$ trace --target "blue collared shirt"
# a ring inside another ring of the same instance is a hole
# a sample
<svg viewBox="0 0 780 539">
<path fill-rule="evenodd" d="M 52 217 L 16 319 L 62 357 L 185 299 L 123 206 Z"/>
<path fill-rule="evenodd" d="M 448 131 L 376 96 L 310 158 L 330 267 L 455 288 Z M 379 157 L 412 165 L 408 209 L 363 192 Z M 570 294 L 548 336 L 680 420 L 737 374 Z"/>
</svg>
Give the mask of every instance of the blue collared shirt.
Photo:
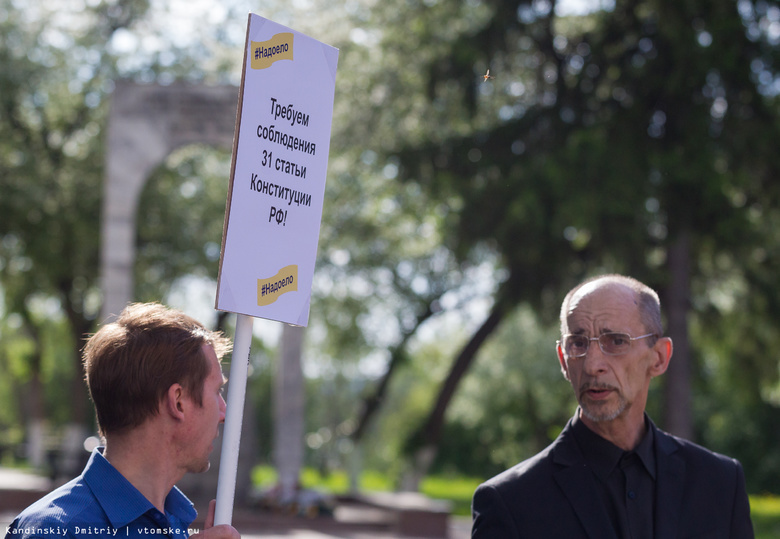
<svg viewBox="0 0 780 539">
<path fill-rule="evenodd" d="M 6 534 L 6 539 L 17 539 L 62 537 L 72 539 L 87 539 L 99 537 L 127 537 L 147 539 L 164 536 L 180 539 L 189 537 L 188 528 L 197 515 L 192 503 L 175 486 L 166 497 L 164 514 L 156 508 L 117 470 L 102 456 L 102 447 L 93 452 L 82 474 L 68 483 L 60 487 L 27 508 L 13 521 Z"/>
</svg>

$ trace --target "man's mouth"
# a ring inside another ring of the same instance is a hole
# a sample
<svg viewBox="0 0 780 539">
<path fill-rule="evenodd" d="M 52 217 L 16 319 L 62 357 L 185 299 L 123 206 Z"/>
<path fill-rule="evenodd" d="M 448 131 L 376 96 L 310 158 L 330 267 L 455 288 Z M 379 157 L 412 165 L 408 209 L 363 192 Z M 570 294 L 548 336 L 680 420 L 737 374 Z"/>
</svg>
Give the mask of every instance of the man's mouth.
<svg viewBox="0 0 780 539">
<path fill-rule="evenodd" d="M 582 394 L 593 400 L 602 400 L 608 397 L 615 389 L 611 387 L 607 386 L 587 386 L 583 389 Z"/>
</svg>

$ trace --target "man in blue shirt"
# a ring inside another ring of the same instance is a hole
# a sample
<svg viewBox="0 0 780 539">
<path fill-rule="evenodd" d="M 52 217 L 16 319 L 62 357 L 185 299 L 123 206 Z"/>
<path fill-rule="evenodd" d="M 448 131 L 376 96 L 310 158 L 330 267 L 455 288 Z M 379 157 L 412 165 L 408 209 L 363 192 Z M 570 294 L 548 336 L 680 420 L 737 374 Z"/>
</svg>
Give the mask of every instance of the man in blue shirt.
<svg viewBox="0 0 780 539">
<path fill-rule="evenodd" d="M 95 450 L 81 475 L 46 496 L 23 511 L 8 528 L 6 539 L 42 537 L 147 537 L 151 535 L 185 538 L 190 535 L 190 526 L 197 514 L 192 503 L 174 486 L 187 472 L 198 473 L 210 469 L 209 457 L 227 408 L 220 389 L 225 384 L 219 360 L 230 350 L 230 341 L 219 333 L 211 332 L 191 317 L 158 304 L 135 304 L 127 307 L 116 321 L 104 326 L 90 338 L 84 350 L 84 363 L 88 388 L 95 407 L 99 428 L 106 445 Z M 193 536 L 205 539 L 235 539 L 241 536 L 229 525 L 213 526 L 214 506 L 212 501 L 204 530 Z"/>
</svg>

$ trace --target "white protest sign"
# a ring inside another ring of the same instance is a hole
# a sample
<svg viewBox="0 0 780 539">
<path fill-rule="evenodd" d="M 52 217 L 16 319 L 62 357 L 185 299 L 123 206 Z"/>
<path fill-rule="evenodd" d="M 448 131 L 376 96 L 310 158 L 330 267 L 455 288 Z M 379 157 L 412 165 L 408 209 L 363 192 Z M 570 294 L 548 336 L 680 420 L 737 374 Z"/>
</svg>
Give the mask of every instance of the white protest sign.
<svg viewBox="0 0 780 539">
<path fill-rule="evenodd" d="M 216 309 L 303 326 L 308 324 L 309 306 L 323 204 L 335 88 L 338 50 L 302 34 L 251 13 L 248 25 L 231 174 L 224 228 L 216 302 Z"/>
</svg>

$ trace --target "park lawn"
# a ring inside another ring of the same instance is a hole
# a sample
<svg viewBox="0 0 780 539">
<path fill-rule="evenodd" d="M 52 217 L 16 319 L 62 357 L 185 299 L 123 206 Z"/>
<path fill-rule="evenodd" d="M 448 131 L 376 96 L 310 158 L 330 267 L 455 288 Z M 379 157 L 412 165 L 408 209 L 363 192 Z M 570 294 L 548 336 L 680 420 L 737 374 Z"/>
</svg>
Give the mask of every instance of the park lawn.
<svg viewBox="0 0 780 539">
<path fill-rule="evenodd" d="M 768 494 L 770 495 L 755 495 L 750 497 L 751 511 L 751 516 L 754 526 L 756 539 L 775 539 L 780 537 L 780 496 Z"/>
<path fill-rule="evenodd" d="M 452 503 L 452 514 L 462 516 L 469 516 L 472 495 L 482 479 L 452 476 L 428 476 L 420 484 L 421 492 L 432 499 L 445 500 Z M 751 516 L 755 530 L 756 539 L 776 539 L 780 537 L 780 496 L 771 494 L 750 496 Z M 349 477 L 345 471 L 334 471 L 324 476 L 315 469 L 305 468 L 301 475 L 302 487 L 335 494 L 346 494 L 349 490 Z M 394 481 L 379 472 L 367 470 L 361 474 L 359 485 L 362 491 L 393 491 Z M 271 486 L 276 480 L 276 472 L 271 466 L 257 466 L 253 471 L 253 484 L 261 488 Z"/>
<path fill-rule="evenodd" d="M 430 498 L 452 502 L 452 514 L 466 516 L 470 515 L 471 498 L 475 489 L 483 481 L 475 478 L 435 476 L 428 476 L 420 483 L 420 492 Z M 301 474 L 301 484 L 303 488 L 311 489 L 336 495 L 349 493 L 349 477 L 346 471 L 336 470 L 324 475 L 315 469 L 306 467 Z M 361 473 L 359 484 L 360 490 L 367 492 L 388 492 L 393 490 L 395 486 L 393 481 L 385 475 L 375 471 L 367 470 Z M 276 472 L 271 466 L 258 466 L 253 469 L 253 484 L 260 489 L 272 486 L 276 480 Z"/>
</svg>

